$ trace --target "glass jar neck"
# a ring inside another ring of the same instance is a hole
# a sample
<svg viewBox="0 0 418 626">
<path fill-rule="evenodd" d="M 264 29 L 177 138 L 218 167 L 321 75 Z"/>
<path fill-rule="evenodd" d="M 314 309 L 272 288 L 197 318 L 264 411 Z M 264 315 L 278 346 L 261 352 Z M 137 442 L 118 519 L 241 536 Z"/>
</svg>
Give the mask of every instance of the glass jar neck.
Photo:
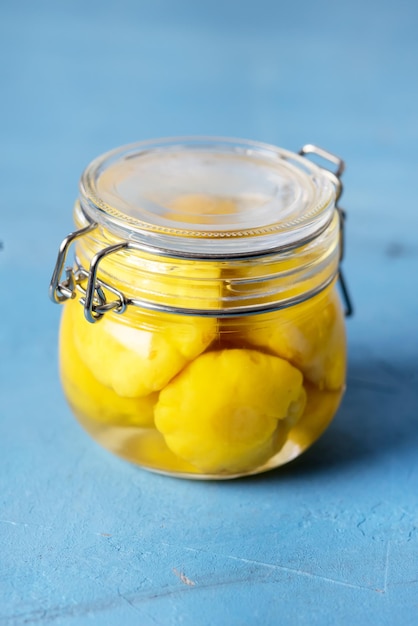
<svg viewBox="0 0 418 626">
<path fill-rule="evenodd" d="M 76 242 L 76 262 L 88 276 L 91 271 L 91 265 L 96 255 L 101 255 L 100 263 L 95 266 L 98 280 L 102 283 L 107 298 L 122 297 L 129 314 L 148 309 L 174 313 L 219 316 L 228 316 L 264 312 L 287 307 L 309 299 L 327 287 L 337 276 L 340 256 L 340 225 L 339 214 L 335 209 L 329 222 L 322 231 L 309 241 L 271 252 L 232 258 L 227 256 L 209 257 L 168 252 L 156 246 L 151 234 L 148 244 L 140 244 L 121 238 L 102 225 L 98 225 Z M 75 222 L 78 228 L 84 228 L 91 223 L 78 202 L 74 212 Z"/>
</svg>

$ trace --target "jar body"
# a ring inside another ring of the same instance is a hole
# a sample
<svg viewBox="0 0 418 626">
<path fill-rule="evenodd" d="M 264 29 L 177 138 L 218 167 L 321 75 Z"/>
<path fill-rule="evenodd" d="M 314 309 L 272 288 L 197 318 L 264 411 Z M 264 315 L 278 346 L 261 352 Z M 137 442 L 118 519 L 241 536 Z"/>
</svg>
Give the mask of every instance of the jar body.
<svg viewBox="0 0 418 626">
<path fill-rule="evenodd" d="M 341 193 L 342 161 L 319 148 L 316 154 L 339 166 L 335 173 L 308 162 L 305 156 L 315 148 L 309 145 L 299 154 L 253 142 L 226 139 L 190 138 L 141 143 L 117 149 L 93 161 L 83 174 L 74 214 L 77 230 L 62 241 L 50 288 L 52 301 L 64 304 L 60 335 L 60 370 L 65 395 L 77 418 L 94 439 L 121 457 L 151 470 L 192 478 L 230 478 L 269 470 L 295 458 L 318 438 L 335 415 L 345 388 L 346 352 L 344 317 L 336 288 L 342 254 L 342 211 L 336 206 Z M 75 266 L 64 269 L 67 251 L 75 242 Z"/>
<path fill-rule="evenodd" d="M 191 478 L 227 478 L 256 473 L 279 466 L 298 456 L 320 436 L 335 415 L 345 387 L 346 347 L 343 313 L 334 281 L 319 293 L 298 304 L 272 312 L 228 317 L 195 316 L 153 312 L 137 309 L 130 315 L 108 314 L 96 324 L 90 324 L 84 319 L 83 308 L 76 299 L 65 302 L 60 333 L 60 368 L 63 387 L 69 404 L 82 425 L 100 444 L 127 460 L 149 469 Z"/>
</svg>

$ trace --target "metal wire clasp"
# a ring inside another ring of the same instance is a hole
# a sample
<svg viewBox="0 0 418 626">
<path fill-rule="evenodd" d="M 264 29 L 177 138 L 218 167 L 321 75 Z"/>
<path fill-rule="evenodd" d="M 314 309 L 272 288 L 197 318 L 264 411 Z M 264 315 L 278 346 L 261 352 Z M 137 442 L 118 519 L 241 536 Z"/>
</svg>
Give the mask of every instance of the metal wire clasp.
<svg viewBox="0 0 418 626">
<path fill-rule="evenodd" d="M 54 303 L 61 303 L 76 297 L 77 292 L 81 293 L 80 301 L 83 305 L 86 319 L 90 322 L 94 322 L 101 318 L 105 313 L 111 310 L 121 313 L 125 311 L 127 304 L 125 296 L 115 288 L 97 279 L 98 263 L 106 256 L 127 247 L 127 242 L 108 247 L 96 254 L 92 260 L 89 271 L 76 264 L 76 268 L 70 267 L 64 268 L 69 249 L 76 240 L 97 228 L 97 224 L 93 222 L 87 226 L 68 235 L 61 243 L 49 288 L 49 296 Z M 108 302 L 103 288 L 117 296 L 115 300 Z M 86 289 L 81 285 L 87 280 Z"/>
<path fill-rule="evenodd" d="M 89 322 L 93 323 L 102 317 L 108 311 L 113 310 L 118 313 L 123 313 L 126 309 L 128 302 L 124 295 L 119 291 L 113 287 L 98 280 L 97 275 L 99 263 L 105 257 L 129 247 L 129 243 L 125 242 L 107 247 L 96 254 L 91 261 L 87 285 L 84 297 L 80 300 L 84 307 L 84 313 L 86 318 Z M 103 288 L 104 287 L 115 295 L 117 299 L 107 303 Z"/>
<path fill-rule="evenodd" d="M 344 209 L 339 206 L 339 201 L 343 192 L 343 186 L 341 177 L 345 169 L 345 162 L 339 157 L 318 146 L 311 144 L 305 144 L 298 153 L 305 158 L 309 155 L 314 155 L 318 157 L 322 160 L 332 165 L 333 169 L 320 166 L 323 171 L 330 179 L 336 189 L 336 202 L 335 207 L 339 215 L 340 227 L 340 248 L 339 271 L 339 283 L 344 303 L 345 315 L 348 317 L 352 315 L 354 311 L 353 304 L 341 266 L 345 252 L 345 233 L 344 228 L 346 217 L 346 213 Z"/>
<path fill-rule="evenodd" d="M 64 269 L 65 262 L 70 248 L 74 241 L 95 229 L 97 225 L 94 222 L 84 228 L 69 234 L 61 243 L 49 288 L 49 295 L 52 301 L 56 303 L 61 303 L 76 296 L 76 286 L 78 281 L 72 267 L 68 267 Z M 66 280 L 62 280 L 63 271 L 65 272 Z"/>
</svg>

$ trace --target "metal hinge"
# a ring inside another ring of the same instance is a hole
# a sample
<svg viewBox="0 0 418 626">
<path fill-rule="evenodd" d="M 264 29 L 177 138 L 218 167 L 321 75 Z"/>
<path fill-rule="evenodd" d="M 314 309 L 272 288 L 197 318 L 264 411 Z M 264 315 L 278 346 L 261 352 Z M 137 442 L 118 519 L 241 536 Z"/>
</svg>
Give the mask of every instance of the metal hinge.
<svg viewBox="0 0 418 626">
<path fill-rule="evenodd" d="M 106 312 L 113 310 L 118 313 L 123 313 L 126 309 L 127 301 L 123 294 L 113 287 L 97 279 L 97 272 L 98 264 L 105 255 L 115 252 L 127 246 L 129 244 L 119 244 L 106 248 L 95 255 L 91 262 L 89 272 L 77 264 L 73 267 L 65 267 L 66 259 L 71 245 L 79 238 L 91 232 L 97 228 L 97 224 L 93 222 L 87 226 L 68 235 L 61 243 L 49 288 L 49 296 L 54 303 L 62 303 L 69 299 L 75 298 L 77 293 L 81 294 L 80 301 L 83 305 L 86 319 L 90 322 L 94 322 L 101 318 Z M 104 289 L 113 293 L 117 298 L 113 301 L 107 301 Z M 87 286 L 82 286 L 87 280 Z"/>
</svg>

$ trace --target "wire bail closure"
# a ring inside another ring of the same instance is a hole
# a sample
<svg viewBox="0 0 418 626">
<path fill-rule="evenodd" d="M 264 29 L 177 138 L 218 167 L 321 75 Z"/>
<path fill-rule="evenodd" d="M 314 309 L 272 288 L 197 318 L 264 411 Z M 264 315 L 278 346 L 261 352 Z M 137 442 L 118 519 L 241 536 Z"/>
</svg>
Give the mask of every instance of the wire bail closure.
<svg viewBox="0 0 418 626">
<path fill-rule="evenodd" d="M 338 278 L 344 304 L 345 317 L 349 317 L 353 315 L 354 309 L 352 301 L 341 266 L 345 253 L 345 229 L 346 211 L 338 205 L 343 192 L 343 186 L 341 177 L 345 170 L 345 162 L 339 157 L 320 147 L 313 144 L 305 144 L 298 153 L 305 158 L 312 154 L 318 157 L 324 161 L 332 164 L 336 169 L 333 170 L 325 167 L 321 167 L 324 173 L 328 176 L 335 186 L 336 190 L 336 202 L 335 207 L 339 215 L 340 225 L 340 247 L 339 274 Z"/>
<path fill-rule="evenodd" d="M 79 281 L 77 280 L 76 275 L 72 267 L 64 268 L 69 249 L 73 243 L 79 238 L 87 234 L 96 228 L 96 224 L 92 223 L 86 227 L 69 234 L 61 243 L 52 277 L 50 282 L 49 291 L 49 298 L 55 303 L 62 303 L 69 299 L 73 299 L 76 295 L 76 287 Z M 61 280 L 64 271 L 67 279 Z"/>
<path fill-rule="evenodd" d="M 88 226 L 69 234 L 61 243 L 49 288 L 49 297 L 55 303 L 59 304 L 76 297 L 78 291 L 81 295 L 80 302 L 84 307 L 84 313 L 88 322 L 94 323 L 102 318 L 105 313 L 112 311 L 121 314 L 125 312 L 128 305 L 140 306 L 144 303 L 127 299 L 121 292 L 112 286 L 98 279 L 98 267 L 103 258 L 123 250 L 132 249 L 140 249 L 147 250 L 147 246 L 137 246 L 131 242 L 124 242 L 107 247 L 97 253 L 91 261 L 89 270 L 84 269 L 76 260 L 75 267 L 64 267 L 70 247 L 78 239 L 94 231 L 99 225 L 92 221 Z M 336 199 L 335 208 L 339 214 L 340 232 L 340 253 L 338 273 L 338 279 L 344 304 L 345 316 L 352 316 L 353 310 L 352 300 L 341 267 L 345 251 L 344 225 L 347 213 L 338 204 L 343 191 L 341 177 L 345 169 L 345 163 L 341 158 L 313 144 L 306 144 L 301 149 L 298 154 L 303 157 L 315 156 L 332 165 L 333 169 L 320 166 L 322 170 L 332 182 L 336 190 Z M 107 300 L 104 289 L 115 295 L 116 299 L 111 301 Z M 192 313 L 178 308 L 175 312 Z M 86 288 L 81 284 L 87 280 Z M 175 254 L 170 254 L 174 257 L 183 255 Z M 149 305 L 148 308 L 157 308 Z"/>
</svg>

